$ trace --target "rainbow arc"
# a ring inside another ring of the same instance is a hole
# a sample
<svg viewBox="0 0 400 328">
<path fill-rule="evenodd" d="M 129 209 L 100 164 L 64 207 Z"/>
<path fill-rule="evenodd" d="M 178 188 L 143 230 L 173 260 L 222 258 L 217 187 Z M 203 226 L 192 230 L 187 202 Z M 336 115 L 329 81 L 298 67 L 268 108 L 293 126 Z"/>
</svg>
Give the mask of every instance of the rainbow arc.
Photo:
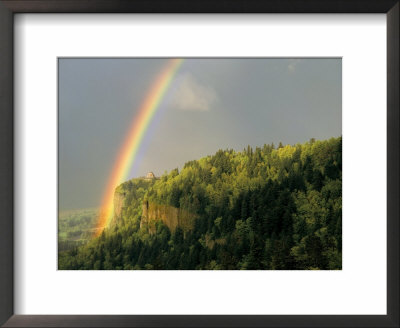
<svg viewBox="0 0 400 328">
<path fill-rule="evenodd" d="M 102 200 L 97 226 L 96 235 L 99 235 L 109 224 L 114 214 L 113 204 L 114 192 L 115 188 L 121 183 L 126 180 L 131 167 L 137 157 L 139 149 L 147 130 L 171 84 L 184 59 L 170 59 L 164 68 L 155 80 L 145 98 L 137 114 L 134 118 L 118 154 L 115 163 L 108 180 Z"/>
</svg>

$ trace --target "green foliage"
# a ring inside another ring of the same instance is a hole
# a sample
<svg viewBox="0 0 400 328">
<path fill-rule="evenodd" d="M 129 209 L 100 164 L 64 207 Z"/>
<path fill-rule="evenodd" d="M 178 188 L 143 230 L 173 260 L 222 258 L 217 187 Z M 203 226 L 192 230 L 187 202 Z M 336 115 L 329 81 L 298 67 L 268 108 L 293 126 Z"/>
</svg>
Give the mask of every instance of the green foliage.
<svg viewBox="0 0 400 328">
<path fill-rule="evenodd" d="M 135 179 L 123 184 L 116 190 L 125 194 L 125 202 L 122 212 L 122 219 L 84 246 L 59 254 L 59 269 L 203 269 L 298 270 L 307 269 L 336 270 L 342 267 L 341 223 L 342 219 L 342 160 L 341 137 L 322 141 L 312 139 L 307 143 L 293 146 L 280 144 L 276 150 L 273 144 L 253 149 L 249 146 L 241 152 L 230 150 L 220 150 L 214 155 L 186 163 L 180 172 L 176 169 L 151 182 Z M 195 214 L 197 218 L 193 229 L 184 232 L 179 225 L 173 233 L 159 220 L 154 232 L 140 226 L 143 201 L 176 207 Z"/>
</svg>

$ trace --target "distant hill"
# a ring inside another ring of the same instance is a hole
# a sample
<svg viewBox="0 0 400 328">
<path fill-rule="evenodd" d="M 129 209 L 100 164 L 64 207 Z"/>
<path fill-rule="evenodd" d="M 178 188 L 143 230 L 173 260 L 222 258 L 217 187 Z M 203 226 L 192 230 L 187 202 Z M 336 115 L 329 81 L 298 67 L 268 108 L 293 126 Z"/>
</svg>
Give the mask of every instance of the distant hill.
<svg viewBox="0 0 400 328">
<path fill-rule="evenodd" d="M 98 208 L 87 208 L 85 209 L 61 210 L 58 214 L 58 248 L 60 252 L 72 249 L 85 244 L 92 238 L 96 225 L 98 214 Z"/>
<path fill-rule="evenodd" d="M 220 150 L 214 155 L 187 162 L 181 172 L 175 169 L 159 178 L 133 179 L 122 184 L 115 190 L 114 205 L 115 216 L 110 226 L 102 234 L 85 245 L 59 254 L 59 269 L 261 269 L 272 270 L 287 269 L 342 269 L 342 137 L 322 141 L 313 140 L 303 144 L 280 146 L 266 145 L 254 148 L 248 147 L 240 152 L 232 150 Z"/>
</svg>

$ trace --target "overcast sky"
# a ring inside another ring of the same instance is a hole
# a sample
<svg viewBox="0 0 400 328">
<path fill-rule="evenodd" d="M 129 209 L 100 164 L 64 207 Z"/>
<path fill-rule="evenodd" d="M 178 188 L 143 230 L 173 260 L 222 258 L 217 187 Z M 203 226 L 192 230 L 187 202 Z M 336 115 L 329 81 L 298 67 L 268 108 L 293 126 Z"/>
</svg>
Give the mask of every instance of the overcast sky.
<svg viewBox="0 0 400 328">
<path fill-rule="evenodd" d="M 248 145 L 255 147 L 268 143 L 296 144 L 305 142 L 311 138 L 324 139 L 341 135 L 342 72 L 340 59 L 186 59 L 179 70 L 144 138 L 137 161 L 133 165 L 128 178 L 142 176 L 152 170 L 157 176 L 176 167 L 181 168 L 185 162 L 215 153 L 219 149 L 230 149 L 241 150 Z M 118 152 L 132 122 L 151 84 L 168 61 L 164 59 L 59 59 L 59 206 L 61 210 L 94 207 L 99 206 L 103 192 Z"/>
</svg>

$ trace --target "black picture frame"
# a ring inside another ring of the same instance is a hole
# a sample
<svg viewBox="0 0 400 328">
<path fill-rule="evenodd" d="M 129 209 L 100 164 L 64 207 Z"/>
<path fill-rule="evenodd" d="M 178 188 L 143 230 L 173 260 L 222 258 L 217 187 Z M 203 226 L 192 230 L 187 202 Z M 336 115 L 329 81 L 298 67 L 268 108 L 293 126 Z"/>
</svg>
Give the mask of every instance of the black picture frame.
<svg viewBox="0 0 400 328">
<path fill-rule="evenodd" d="M 216 1 L 208 0 L 198 1 L 190 0 L 41 0 L 0 0 L 0 187 L 0 324 L 6 327 L 399 327 L 399 157 L 399 7 L 399 0 L 222 0 Z M 13 214 L 14 134 L 13 87 L 13 21 L 15 13 L 385 13 L 387 17 L 387 315 L 252 315 L 248 316 L 214 315 L 158 315 L 120 315 L 116 316 L 100 315 L 14 315 L 13 280 Z"/>
</svg>

